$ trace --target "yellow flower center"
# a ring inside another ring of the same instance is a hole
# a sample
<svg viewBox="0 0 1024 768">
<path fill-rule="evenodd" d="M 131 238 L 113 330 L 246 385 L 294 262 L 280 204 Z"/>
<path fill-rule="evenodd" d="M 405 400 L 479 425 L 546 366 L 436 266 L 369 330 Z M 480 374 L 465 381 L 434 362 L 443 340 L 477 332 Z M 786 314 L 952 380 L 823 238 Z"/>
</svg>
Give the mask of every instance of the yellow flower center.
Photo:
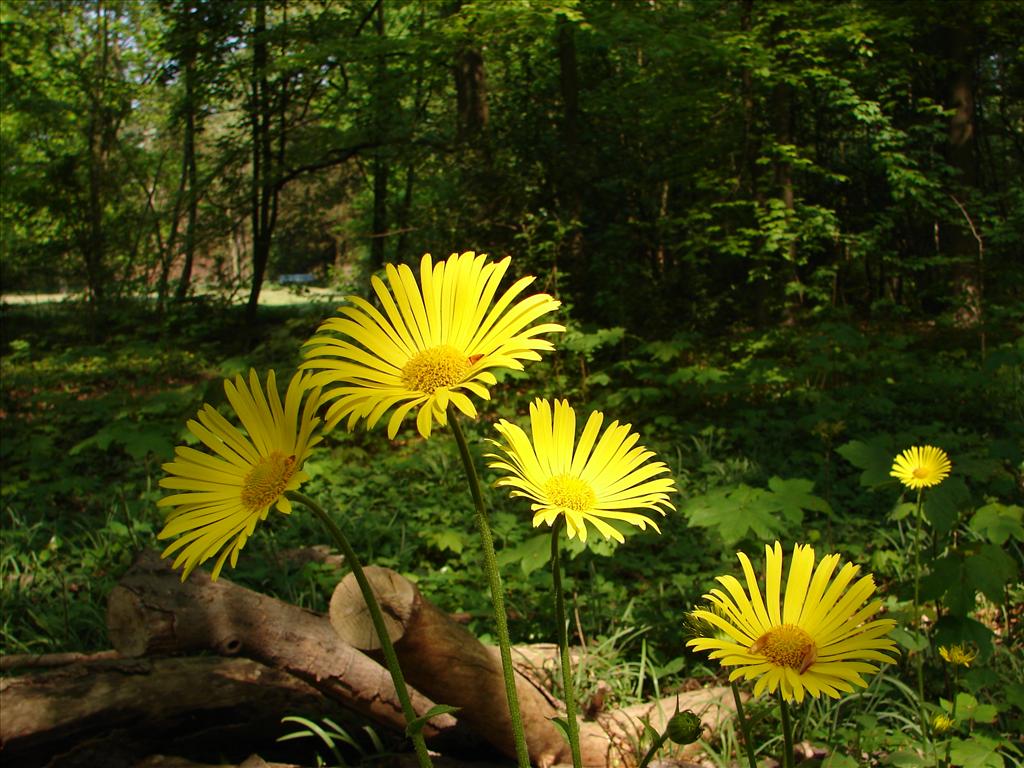
<svg viewBox="0 0 1024 768">
<path fill-rule="evenodd" d="M 288 456 L 276 451 L 263 458 L 250 470 L 243 483 L 241 499 L 246 508 L 252 512 L 264 510 L 281 497 L 285 490 L 289 481 L 296 471 L 296 458 L 293 454 Z"/>
<path fill-rule="evenodd" d="M 446 388 L 460 383 L 471 366 L 470 361 L 464 353 L 449 345 L 439 345 L 417 353 L 403 367 L 401 373 L 402 383 L 411 390 L 432 394 L 439 388 Z"/>
<path fill-rule="evenodd" d="M 917 467 L 912 470 L 912 474 L 915 478 L 919 479 L 923 479 L 929 476 L 929 469 L 922 467 Z"/>
<path fill-rule="evenodd" d="M 588 483 L 576 477 L 564 474 L 550 478 L 545 484 L 543 489 L 546 497 L 550 500 L 551 504 L 569 509 L 579 513 L 585 512 L 593 507 L 598 497 Z"/>
<path fill-rule="evenodd" d="M 771 630 L 760 637 L 749 649 L 749 653 L 759 653 L 774 664 L 798 670 L 801 674 L 807 671 L 816 659 L 816 646 L 811 636 L 801 628 L 790 624 L 785 624 Z"/>
</svg>

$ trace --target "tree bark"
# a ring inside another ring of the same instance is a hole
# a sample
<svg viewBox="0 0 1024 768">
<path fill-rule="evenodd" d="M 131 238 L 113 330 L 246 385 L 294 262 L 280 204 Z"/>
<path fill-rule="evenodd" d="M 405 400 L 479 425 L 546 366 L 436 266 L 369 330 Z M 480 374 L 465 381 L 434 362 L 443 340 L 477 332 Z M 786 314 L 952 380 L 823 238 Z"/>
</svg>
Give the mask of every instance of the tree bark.
<svg viewBox="0 0 1024 768">
<path fill-rule="evenodd" d="M 953 67 L 948 81 L 947 106 L 953 110 L 948 133 L 949 161 L 956 170 L 953 199 L 963 217 L 957 216 L 956 222 L 947 228 L 944 233 L 945 249 L 955 260 L 952 273 L 953 291 L 958 303 L 955 316 L 960 326 L 971 327 L 979 325 L 982 318 L 982 242 L 969 213 L 978 185 L 977 147 L 975 117 L 975 71 L 973 51 L 975 33 L 971 23 L 975 11 L 973 2 L 956 8 L 946 33 L 946 54 Z"/>
<path fill-rule="evenodd" d="M 257 0 L 254 11 L 255 17 L 251 38 L 253 52 L 251 82 L 251 101 L 250 110 L 252 154 L 251 203 L 252 238 L 252 265 L 251 286 L 245 314 L 246 329 L 251 329 L 255 321 L 259 298 L 270 254 L 273 224 L 271 215 L 272 201 L 277 195 L 272 178 L 272 168 L 273 158 L 270 126 L 271 118 L 270 88 L 268 76 L 269 56 L 268 52 L 266 18 L 266 0 Z"/>
<path fill-rule="evenodd" d="M 184 129 L 183 152 L 184 175 L 187 182 L 187 218 L 184 242 L 184 262 L 175 295 L 176 301 L 181 301 L 187 297 L 191 284 L 191 276 L 193 271 L 198 199 L 195 141 L 196 127 L 196 83 L 195 58 L 194 53 L 186 58 L 184 80 L 185 85 L 184 114 L 185 122 Z M 194 38 L 189 42 L 192 46 L 190 53 L 194 52 L 197 43 Z"/>
<path fill-rule="evenodd" d="M 378 147 L 374 153 L 373 164 L 373 214 L 371 248 L 371 262 L 373 271 L 384 268 L 386 248 L 386 234 L 388 226 L 387 205 L 389 170 L 383 147 Z M 375 137 L 379 142 L 387 126 L 388 69 L 385 55 L 382 50 L 378 55 L 375 66 L 376 74 L 373 86 L 374 92 L 374 121 Z M 378 0 L 375 17 L 375 28 L 379 41 L 383 42 L 385 33 L 384 1 Z"/>
<path fill-rule="evenodd" d="M 467 43 L 462 46 L 456 55 L 455 74 L 457 105 L 457 138 L 458 142 L 475 143 L 487 127 L 489 112 L 483 56 L 479 50 Z"/>
<path fill-rule="evenodd" d="M 565 248 L 565 266 L 582 295 L 589 294 L 589 279 L 585 262 L 582 222 L 583 215 L 582 190 L 583 184 L 578 170 L 581 166 L 580 143 L 579 75 L 575 39 L 575 25 L 563 16 L 557 19 L 557 49 L 559 64 L 559 80 L 562 103 L 562 122 L 561 129 L 564 147 L 563 155 L 558 159 L 561 195 L 567 222 L 572 225 Z"/>
<path fill-rule="evenodd" d="M 192 658 L 82 660 L 55 670 L 22 676 L 0 678 L 0 693 L 3 699 L 3 716 L 0 720 L 0 747 L 6 764 L 41 765 L 87 741 L 101 740 L 113 732 L 140 757 L 164 747 L 172 740 L 178 744 L 196 737 L 200 729 L 205 739 L 214 742 L 226 733 L 237 740 L 266 738 L 268 734 L 284 733 L 279 719 L 285 714 L 338 717 L 340 706 L 323 698 L 315 688 L 291 675 L 249 660 L 236 658 L 200 657 Z"/>
<path fill-rule="evenodd" d="M 785 210 L 787 243 L 785 256 L 786 268 L 781 274 L 785 284 L 791 281 L 800 286 L 800 279 L 797 267 L 797 241 L 794 231 L 795 196 L 792 166 L 788 160 L 780 156 L 774 163 L 775 180 L 777 189 Z M 777 153 L 783 145 L 788 148 L 794 143 L 793 111 L 793 86 L 784 80 L 780 80 L 772 88 L 772 115 Z M 773 41 L 776 42 L 785 22 L 785 17 L 779 17 L 772 24 Z M 793 321 L 796 307 L 787 299 L 786 308 L 788 319 Z M 778 65 L 783 72 L 786 67 L 786 51 L 780 54 Z M 802 304 L 802 291 L 796 293 L 796 305 Z"/>
<path fill-rule="evenodd" d="M 195 571 L 186 583 L 180 583 L 168 564 L 152 552 L 143 554 L 109 596 L 107 620 L 112 646 L 126 656 L 191 652 L 209 650 L 225 656 L 242 655 L 299 678 L 333 700 L 393 730 L 404 732 L 404 718 L 387 669 L 339 639 L 325 617 L 234 585 L 223 578 L 213 583 L 205 572 Z M 423 732 L 428 740 L 453 731 L 456 721 L 447 714 L 433 718 Z M 434 703 L 415 691 L 411 693 L 415 711 L 422 715 Z"/>
</svg>

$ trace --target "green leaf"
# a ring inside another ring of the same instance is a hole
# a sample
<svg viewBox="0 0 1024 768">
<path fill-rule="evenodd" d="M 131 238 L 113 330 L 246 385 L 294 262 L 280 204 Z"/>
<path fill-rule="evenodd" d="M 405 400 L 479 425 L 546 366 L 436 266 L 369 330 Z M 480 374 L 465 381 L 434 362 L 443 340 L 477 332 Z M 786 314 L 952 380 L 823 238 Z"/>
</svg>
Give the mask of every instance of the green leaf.
<svg viewBox="0 0 1024 768">
<path fill-rule="evenodd" d="M 893 639 L 900 645 L 907 650 L 913 652 L 924 650 L 929 645 L 928 638 L 922 633 L 913 633 L 906 629 L 898 626 L 890 634 Z"/>
<path fill-rule="evenodd" d="M 980 508 L 976 511 L 969 524 L 971 529 L 994 544 L 1003 545 L 1011 536 L 1019 541 L 1024 541 L 1024 526 L 1021 521 L 1024 516 L 1024 508 L 1016 505 L 1005 505 L 998 503 L 990 503 Z"/>
<path fill-rule="evenodd" d="M 459 711 L 459 707 L 441 704 L 436 704 L 427 711 L 407 724 L 405 731 L 406 735 L 410 737 L 414 736 L 422 731 L 423 727 L 434 717 L 444 714 L 450 714 Z"/>
<path fill-rule="evenodd" d="M 866 442 L 857 440 L 851 441 L 836 449 L 838 454 L 863 471 L 860 478 L 860 485 L 868 487 L 875 487 L 893 481 L 889 474 L 895 454 L 889 446 L 889 442 L 887 438 L 878 437 Z"/>
<path fill-rule="evenodd" d="M 505 566 L 514 562 L 519 562 L 524 575 L 528 575 L 534 571 L 547 565 L 550 560 L 551 538 L 549 534 L 542 534 L 530 538 L 511 548 L 502 549 L 497 555 L 497 561 L 500 566 Z"/>
<path fill-rule="evenodd" d="M 550 718 L 551 722 L 555 724 L 562 733 L 568 743 L 570 739 L 569 728 L 568 722 L 565 718 L 559 717 Z"/>
<path fill-rule="evenodd" d="M 755 536 L 761 539 L 769 539 L 784 530 L 784 522 L 778 514 L 778 506 L 772 502 L 770 492 L 742 484 L 732 489 L 720 489 L 707 494 L 690 498 L 681 505 L 681 511 L 687 516 L 689 527 L 716 528 L 726 545 L 732 545 L 747 535 L 747 531 L 753 531 Z"/>
<path fill-rule="evenodd" d="M 1013 682 L 1006 685 L 1004 689 L 1004 698 L 1007 704 L 1018 709 L 1024 713 L 1024 683 Z"/>
<path fill-rule="evenodd" d="M 439 531 L 428 531 L 424 533 L 424 537 L 429 541 L 431 545 L 442 551 L 449 550 L 456 554 L 460 554 L 464 549 L 468 539 L 471 538 L 465 533 L 451 529 L 446 529 Z"/>
<path fill-rule="evenodd" d="M 964 768 L 1003 768 L 1004 762 L 1002 756 L 997 752 L 1000 742 L 976 733 L 968 740 L 956 738 L 952 740 L 950 755 L 953 763 Z"/>
<path fill-rule="evenodd" d="M 888 761 L 889 764 L 898 768 L 917 768 L 920 766 L 932 765 L 932 763 L 920 755 L 915 752 L 905 750 L 901 750 L 890 754 Z"/>
<path fill-rule="evenodd" d="M 923 600 L 931 600 L 944 599 L 947 608 L 954 614 L 965 616 L 975 607 L 975 590 L 970 584 L 970 577 L 965 565 L 965 559 L 962 553 L 955 550 L 933 562 L 931 573 L 921 579 L 921 595 Z"/>
<path fill-rule="evenodd" d="M 802 521 L 802 514 L 804 510 L 821 512 L 827 514 L 831 514 L 831 509 L 827 501 L 811 493 L 814 485 L 813 481 L 805 479 L 794 479 L 784 480 L 776 476 L 770 479 L 768 484 L 770 489 L 774 492 L 774 501 L 779 505 L 782 512 L 796 522 Z"/>
<path fill-rule="evenodd" d="M 976 646 L 979 651 L 981 660 L 985 658 L 992 652 L 993 631 L 985 625 L 968 615 L 958 615 L 946 614 L 941 617 L 935 626 L 932 638 L 935 646 L 958 643 Z"/>
<path fill-rule="evenodd" d="M 977 553 L 967 558 L 964 564 L 964 572 L 968 576 L 970 587 L 985 594 L 992 602 L 1001 603 L 1004 597 L 1004 587 L 1017 576 L 1017 571 L 1014 560 L 1001 548 L 993 544 L 984 544 L 977 547 Z"/>
<path fill-rule="evenodd" d="M 901 520 L 914 513 L 916 509 L 916 503 L 910 502 L 903 502 L 895 505 L 889 514 L 889 519 L 892 521 L 896 521 Z"/>
<path fill-rule="evenodd" d="M 825 758 L 821 764 L 822 768 L 856 768 L 861 764 L 850 756 L 838 753 L 833 753 Z"/>
<path fill-rule="evenodd" d="M 932 524 L 938 536 L 943 537 L 954 527 L 961 511 L 970 507 L 970 496 L 967 488 L 962 479 L 956 477 L 946 478 L 942 484 L 926 492 L 924 499 L 924 511 L 927 518 Z"/>
</svg>

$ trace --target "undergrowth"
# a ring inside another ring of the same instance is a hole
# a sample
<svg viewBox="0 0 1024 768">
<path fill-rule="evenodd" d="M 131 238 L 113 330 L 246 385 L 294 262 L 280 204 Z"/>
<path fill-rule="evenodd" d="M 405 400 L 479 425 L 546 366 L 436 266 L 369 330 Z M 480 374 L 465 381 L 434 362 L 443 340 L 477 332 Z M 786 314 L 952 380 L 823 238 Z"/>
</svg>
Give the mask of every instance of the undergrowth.
<svg viewBox="0 0 1024 768">
<path fill-rule="evenodd" d="M 1022 470 L 1024 434 L 1024 342 L 990 337 L 984 358 L 973 337 L 947 327 L 862 327 L 837 317 L 798 327 L 649 341 L 630 337 L 621 329 L 570 329 L 558 354 L 523 375 L 509 372 L 468 436 L 480 459 L 496 418 L 521 416 L 534 396 L 568 394 L 576 405 L 630 421 L 671 467 L 680 489 L 679 512 L 664 520 L 661 535 L 637 531 L 620 547 L 601 540 L 575 546 L 565 564 L 565 587 L 572 596 L 572 633 L 588 650 L 577 671 L 580 701 L 602 698 L 606 708 L 670 693 L 714 674 L 684 648 L 683 616 L 731 563 L 737 547 L 753 552 L 767 540 L 804 541 L 862 563 L 876 574 L 893 616 L 905 616 L 909 596 L 907 502 L 886 472 L 896 451 L 915 442 L 941 445 L 954 460 L 954 474 L 929 505 L 930 572 L 922 583 L 937 642 L 968 642 L 982 653 L 957 692 L 939 664 L 930 666 L 928 685 L 935 701 L 968 694 L 981 715 L 974 735 L 1011 762 L 1019 752 L 1008 735 L 1022 730 Z M 287 375 L 299 362 L 296 351 L 323 314 L 317 306 L 266 314 L 255 349 L 240 347 L 235 313 L 199 306 L 158 322 L 134 307 L 100 344 L 75 320 L 74 306 L 47 309 L 4 309 L 1 412 L 3 474 L 0 585 L 4 609 L 0 634 L 5 654 L 100 650 L 108 645 L 104 625 L 105 597 L 140 549 L 157 547 L 160 466 L 184 438 L 184 424 L 203 402 L 222 402 L 221 379 L 257 365 Z M 394 568 L 410 577 L 442 609 L 462 617 L 477 636 L 488 639 L 490 606 L 477 571 L 479 555 L 469 495 L 462 485 L 449 433 L 424 443 L 408 428 L 389 446 L 379 433 L 334 431 L 315 461 L 308 462 L 309 492 L 342 519 L 364 561 Z M 230 579 L 321 611 L 342 573 L 311 518 L 298 511 L 290 519 L 271 514 L 265 533 L 253 538 Z M 905 669 L 894 669 L 851 698 L 808 706 L 797 729 L 802 739 L 847 745 L 846 757 L 899 751 L 916 722 Z M 502 493 L 487 497 L 508 594 L 511 634 L 516 642 L 549 642 L 552 623 L 546 553 L 549 542 Z M 723 766 L 735 752 L 735 734 L 726 727 L 709 747 Z M 907 651 L 917 641 L 906 631 L 898 637 Z"/>
</svg>

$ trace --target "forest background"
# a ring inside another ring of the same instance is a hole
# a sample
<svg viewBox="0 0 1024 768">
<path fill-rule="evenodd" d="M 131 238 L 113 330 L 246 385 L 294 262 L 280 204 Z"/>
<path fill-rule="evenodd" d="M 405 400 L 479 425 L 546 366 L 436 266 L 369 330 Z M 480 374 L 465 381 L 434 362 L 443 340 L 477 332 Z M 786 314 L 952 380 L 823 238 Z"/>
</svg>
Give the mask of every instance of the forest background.
<svg viewBox="0 0 1024 768">
<path fill-rule="evenodd" d="M 994 743 L 1021 728 L 1021 527 L 1024 370 L 1024 3 L 1007 0 L 860 0 L 849 2 L 730 0 L 81 0 L 14 0 L 0 4 L 2 293 L 65 292 L 62 303 L 2 305 L 3 643 L 5 653 L 104 648 L 104 597 L 139 548 L 155 545 L 159 470 L 200 403 L 222 401 L 221 379 L 257 365 L 288 373 L 300 362 L 299 346 L 336 306 L 323 296 L 363 293 L 382 264 L 465 250 L 513 256 L 513 271 L 561 299 L 568 330 L 551 360 L 502 380 L 502 392 L 473 428 L 479 440 L 497 417 L 515 418 L 535 395 L 562 395 L 634 424 L 673 467 L 682 498 L 662 537 L 642 535 L 615 554 L 599 542 L 568 564 L 583 636 L 614 649 L 617 692 L 638 696 L 659 679 L 711 673 L 683 651 L 682 617 L 741 548 L 796 536 L 869 565 L 897 606 L 908 599 L 907 509 L 886 470 L 894 454 L 913 443 L 942 445 L 955 471 L 930 510 L 926 599 L 937 602 L 933 639 L 974 643 L 985 655 L 973 693 L 1001 706 L 988 725 Z M 333 434 L 328 457 L 311 468 L 322 499 L 351 521 L 367 560 L 415 575 L 425 593 L 447 610 L 466 613 L 477 635 L 489 632 L 472 527 L 446 435 L 420 446 L 410 430 L 389 447 L 378 433 Z M 321 610 L 339 574 L 333 564 L 288 556 L 320 538 L 302 517 L 252 540 L 232 578 Z M 492 492 L 518 639 L 549 639 L 542 544 L 521 509 Z M 288 307 L 260 305 L 267 285 L 291 291 Z"/>
</svg>

